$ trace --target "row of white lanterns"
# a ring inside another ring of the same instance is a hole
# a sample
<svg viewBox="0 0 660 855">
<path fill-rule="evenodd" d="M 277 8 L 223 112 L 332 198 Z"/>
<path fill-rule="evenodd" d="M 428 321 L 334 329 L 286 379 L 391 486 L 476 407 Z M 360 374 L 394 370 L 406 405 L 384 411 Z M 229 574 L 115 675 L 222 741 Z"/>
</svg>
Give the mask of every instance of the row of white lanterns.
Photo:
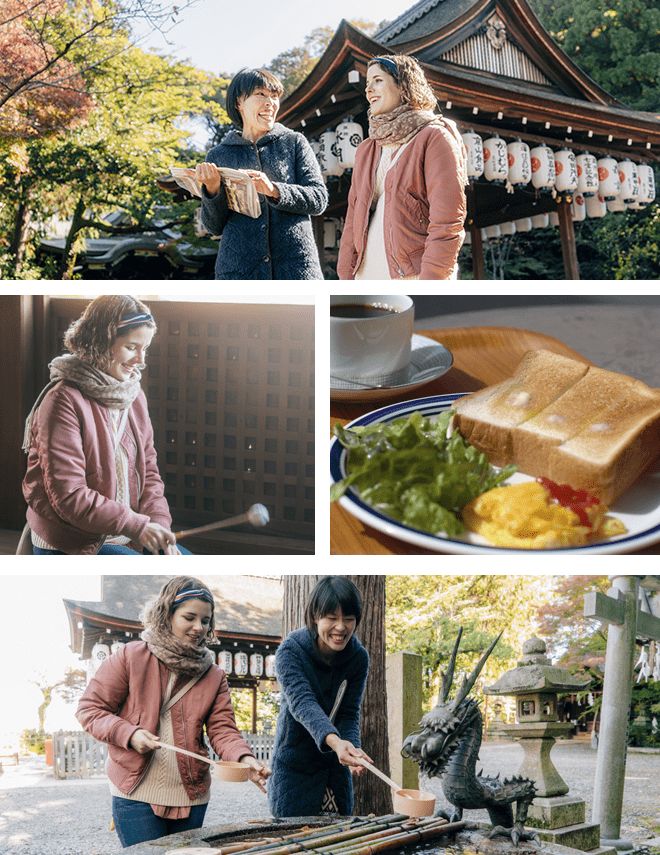
<svg viewBox="0 0 660 855">
<path fill-rule="evenodd" d="M 615 210 L 623 210 L 627 207 L 641 209 L 655 200 L 655 181 L 652 167 L 645 163 L 636 164 L 628 158 L 618 162 L 610 155 L 598 159 L 587 151 L 577 155 L 567 146 L 555 152 L 544 143 L 532 148 L 520 139 L 508 144 L 497 134 L 485 140 L 471 129 L 462 135 L 467 151 L 467 170 L 470 181 L 482 176 L 495 184 L 510 184 L 514 189 L 530 185 L 541 192 L 578 193 L 586 199 L 599 196 L 605 203 L 620 199 L 624 206 Z"/>
<path fill-rule="evenodd" d="M 275 654 L 265 656 L 255 652 L 250 655 L 243 651 L 232 652 L 227 650 L 220 650 L 217 655 L 217 662 L 227 675 L 244 676 L 250 675 L 254 677 L 260 677 L 265 673 L 267 678 L 275 678 Z M 101 664 L 113 654 L 125 646 L 124 642 L 116 640 L 109 644 L 105 642 L 99 642 L 94 645 L 88 665 L 88 677 L 93 676 Z"/>
<path fill-rule="evenodd" d="M 346 118 L 334 129 L 329 129 L 320 135 L 319 139 L 312 139 L 311 145 L 319 163 L 323 177 L 338 176 L 342 175 L 345 171 L 353 168 L 355 164 L 355 155 L 357 148 L 364 138 L 362 126 L 351 118 Z"/>
</svg>

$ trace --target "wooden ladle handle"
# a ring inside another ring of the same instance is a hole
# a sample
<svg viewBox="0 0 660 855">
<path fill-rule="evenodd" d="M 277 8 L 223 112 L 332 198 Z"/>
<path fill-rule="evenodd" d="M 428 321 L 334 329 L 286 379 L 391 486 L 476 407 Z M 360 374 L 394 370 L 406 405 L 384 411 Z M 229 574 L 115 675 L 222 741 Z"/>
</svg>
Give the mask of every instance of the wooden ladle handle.
<svg viewBox="0 0 660 855">
<path fill-rule="evenodd" d="M 407 794 L 402 792 L 402 787 L 387 776 L 381 771 L 374 766 L 374 765 L 363 758 L 357 758 L 357 762 L 362 765 L 380 778 L 391 787 L 394 791 L 401 791 L 401 794 L 407 798 L 412 798 Z"/>
<path fill-rule="evenodd" d="M 209 765 L 214 766 L 216 761 L 210 759 L 201 755 L 197 754 L 167 743 L 161 742 L 160 741 L 159 745 L 164 748 L 187 755 L 193 758 L 209 763 Z"/>
</svg>

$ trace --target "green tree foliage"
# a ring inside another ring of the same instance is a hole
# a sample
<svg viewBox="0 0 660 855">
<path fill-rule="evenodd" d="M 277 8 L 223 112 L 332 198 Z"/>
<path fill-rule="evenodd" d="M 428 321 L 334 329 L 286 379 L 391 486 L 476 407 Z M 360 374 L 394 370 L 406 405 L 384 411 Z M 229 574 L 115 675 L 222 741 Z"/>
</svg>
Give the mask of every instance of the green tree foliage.
<svg viewBox="0 0 660 855">
<path fill-rule="evenodd" d="M 499 675 L 515 665 L 524 643 L 534 632 L 537 609 L 543 603 L 550 577 L 507 575 L 443 575 L 405 576 L 387 576 L 387 614 L 386 625 L 388 653 L 406 650 L 423 656 L 424 694 L 425 707 L 430 707 L 439 687 L 440 668 L 445 669 L 460 626 L 464 627 L 457 663 L 457 670 L 471 671 L 481 655 L 499 632 L 503 630 L 503 636 L 490 657 L 478 682 L 476 690 L 495 681 Z"/>
<path fill-rule="evenodd" d="M 656 112 L 660 109 L 660 8 L 655 0 L 530 0 L 530 4 L 550 33 L 569 57 L 602 87 L 627 106 L 638 110 Z"/>
</svg>

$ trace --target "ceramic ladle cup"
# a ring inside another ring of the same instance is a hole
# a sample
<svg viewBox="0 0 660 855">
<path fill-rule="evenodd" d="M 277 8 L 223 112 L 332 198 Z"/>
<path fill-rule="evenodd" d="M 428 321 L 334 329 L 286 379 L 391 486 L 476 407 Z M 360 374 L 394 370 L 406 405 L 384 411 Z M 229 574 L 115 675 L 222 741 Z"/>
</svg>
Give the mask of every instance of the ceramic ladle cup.
<svg viewBox="0 0 660 855">
<path fill-rule="evenodd" d="M 359 757 L 358 762 L 370 771 L 379 777 L 393 789 L 393 803 L 394 811 L 410 817 L 417 817 L 432 816 L 435 808 L 435 796 L 424 791 L 409 789 L 401 789 L 399 785 L 365 759 Z"/>
<path fill-rule="evenodd" d="M 219 780 L 229 782 L 244 782 L 248 780 L 249 767 L 246 763 L 223 761 L 216 761 L 198 754 L 194 753 L 170 744 L 160 742 L 160 747 L 184 754 L 194 758 L 208 763 L 212 768 L 213 777 Z"/>
</svg>

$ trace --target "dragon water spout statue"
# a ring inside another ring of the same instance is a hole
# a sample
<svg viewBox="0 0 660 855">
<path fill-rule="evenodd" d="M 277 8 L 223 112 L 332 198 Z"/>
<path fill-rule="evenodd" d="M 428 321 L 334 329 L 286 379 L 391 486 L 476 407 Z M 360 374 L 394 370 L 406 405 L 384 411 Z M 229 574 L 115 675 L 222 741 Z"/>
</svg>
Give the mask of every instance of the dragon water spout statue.
<svg viewBox="0 0 660 855">
<path fill-rule="evenodd" d="M 482 738 L 482 718 L 479 708 L 480 701 L 468 696 L 485 663 L 501 636 L 499 635 L 480 659 L 470 676 L 464 676 L 462 685 L 453 699 L 449 700 L 458 649 L 463 629 L 461 626 L 446 672 L 441 672 L 441 690 L 437 706 L 422 718 L 419 729 L 407 737 L 401 750 L 402 755 L 418 763 L 422 773 L 431 777 L 442 777 L 442 786 L 446 799 L 457 809 L 450 815 L 439 812 L 452 822 L 460 820 L 465 809 L 487 809 L 492 826 L 489 836 L 508 835 L 516 848 L 520 840 L 533 840 L 540 845 L 539 833 L 524 831 L 528 811 L 536 791 L 533 781 L 517 776 L 502 780 L 476 773 L 476 766 Z M 515 822 L 512 806 L 516 802 Z"/>
</svg>

